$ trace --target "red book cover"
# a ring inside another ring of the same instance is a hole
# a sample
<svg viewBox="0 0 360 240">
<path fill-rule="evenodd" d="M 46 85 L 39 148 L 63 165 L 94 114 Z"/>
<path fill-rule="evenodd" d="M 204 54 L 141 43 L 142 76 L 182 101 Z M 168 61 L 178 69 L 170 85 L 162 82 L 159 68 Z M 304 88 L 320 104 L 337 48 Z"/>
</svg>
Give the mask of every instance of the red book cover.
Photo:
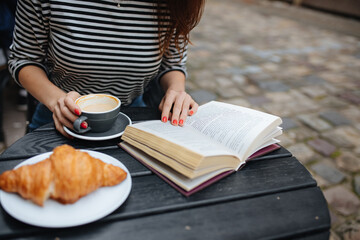
<svg viewBox="0 0 360 240">
<path fill-rule="evenodd" d="M 229 175 L 234 172 L 235 172 L 235 170 L 231 170 L 223 172 L 219 174 L 204 182 L 198 186 L 188 191 L 182 188 L 158 171 L 144 162 L 140 157 L 131 150 L 132 146 L 129 145 L 119 144 L 120 148 L 121 147 L 132 156 L 157 175 L 182 194 L 186 196 L 189 196 L 203 189 L 225 177 Z M 277 144 L 273 144 L 259 150 L 253 154 L 248 158 L 246 162 L 257 157 L 262 156 L 266 154 L 276 150 L 280 148 L 281 147 Z M 137 151 L 141 151 L 138 148 Z M 142 152 L 142 154 L 148 155 L 146 154 Z M 244 166 L 245 164 L 241 165 Z"/>
</svg>

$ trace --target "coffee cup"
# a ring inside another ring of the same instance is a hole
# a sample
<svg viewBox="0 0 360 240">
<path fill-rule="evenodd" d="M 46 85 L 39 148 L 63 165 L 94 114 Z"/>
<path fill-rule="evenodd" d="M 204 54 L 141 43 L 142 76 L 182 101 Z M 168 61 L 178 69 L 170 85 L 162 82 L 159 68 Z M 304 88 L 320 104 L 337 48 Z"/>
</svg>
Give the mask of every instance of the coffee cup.
<svg viewBox="0 0 360 240">
<path fill-rule="evenodd" d="M 80 107 L 81 111 L 81 116 L 74 121 L 73 126 L 75 131 L 79 133 L 85 133 L 89 131 L 97 133 L 104 132 L 110 129 L 113 125 L 118 117 L 120 113 L 120 109 L 121 103 L 120 99 L 111 95 L 105 94 L 91 94 L 87 95 L 84 95 L 75 100 L 75 103 Z M 81 125 L 85 120 L 89 126 L 85 129 L 81 128 Z"/>
</svg>

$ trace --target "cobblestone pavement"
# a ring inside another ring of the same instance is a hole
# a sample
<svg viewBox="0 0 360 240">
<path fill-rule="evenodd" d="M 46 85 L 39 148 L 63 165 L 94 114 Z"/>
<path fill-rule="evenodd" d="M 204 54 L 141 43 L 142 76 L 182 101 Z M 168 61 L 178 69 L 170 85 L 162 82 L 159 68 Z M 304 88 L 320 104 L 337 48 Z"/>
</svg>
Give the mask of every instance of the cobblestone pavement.
<svg viewBox="0 0 360 240">
<path fill-rule="evenodd" d="M 311 25 L 311 19 L 307 19 L 306 25 L 300 18 L 283 17 L 269 10 L 278 8 L 285 13 L 296 7 L 282 3 L 262 1 L 208 0 L 202 21 L 191 35 L 194 45 L 190 47 L 188 63 L 189 75 L 188 90 L 199 103 L 216 100 L 232 103 L 265 111 L 282 117 L 284 132 L 280 143 L 294 154 L 307 168 L 318 182 L 328 202 L 332 221 L 331 239 L 360 239 L 360 38 L 330 30 L 329 26 L 320 28 L 316 19 Z M 312 10 L 296 8 L 298 16 L 304 16 Z"/>
</svg>

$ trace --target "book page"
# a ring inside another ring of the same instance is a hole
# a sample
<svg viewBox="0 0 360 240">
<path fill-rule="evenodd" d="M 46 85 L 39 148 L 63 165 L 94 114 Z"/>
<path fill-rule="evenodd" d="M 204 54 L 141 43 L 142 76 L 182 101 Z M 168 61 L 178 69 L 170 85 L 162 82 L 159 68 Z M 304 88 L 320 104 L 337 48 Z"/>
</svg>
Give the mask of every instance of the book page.
<svg viewBox="0 0 360 240">
<path fill-rule="evenodd" d="M 235 153 L 244 161 L 250 146 L 256 141 L 259 136 L 264 135 L 264 137 L 273 131 L 275 127 L 282 123 L 279 117 L 251 109 L 229 104 L 214 101 L 200 106 L 198 111 L 195 115 L 190 117 L 186 120 L 186 124 L 194 128 L 206 136 L 225 146 Z M 262 145 L 261 140 L 258 145 Z M 252 150 L 257 148 L 255 145 Z"/>
<path fill-rule="evenodd" d="M 159 120 L 154 120 L 135 124 L 131 126 L 137 128 L 138 128 L 173 142 L 176 144 L 183 146 L 187 148 L 204 156 L 230 155 L 234 155 L 228 149 L 214 141 L 204 136 L 200 133 L 196 131 L 191 127 L 186 125 L 182 127 L 178 126 L 174 126 L 169 123 L 171 122 L 164 123 Z"/>
<path fill-rule="evenodd" d="M 147 154 L 126 143 L 127 142 L 123 142 L 119 144 L 134 157 L 144 164 L 154 172 L 157 174 L 159 173 L 165 176 L 168 179 L 163 179 L 171 184 L 169 180 L 176 184 L 178 186 L 187 191 L 190 191 L 195 188 L 199 186 L 205 182 L 212 179 L 222 173 L 227 171 L 234 170 L 232 169 L 226 169 L 226 168 L 205 174 L 196 178 L 190 179 L 182 175 L 165 164 L 164 164 Z"/>
</svg>

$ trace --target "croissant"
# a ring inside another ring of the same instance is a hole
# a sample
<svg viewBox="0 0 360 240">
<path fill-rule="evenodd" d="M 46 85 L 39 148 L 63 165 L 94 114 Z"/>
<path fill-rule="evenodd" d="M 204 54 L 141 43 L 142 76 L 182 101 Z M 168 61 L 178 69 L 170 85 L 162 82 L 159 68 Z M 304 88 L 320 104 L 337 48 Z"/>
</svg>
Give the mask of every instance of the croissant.
<svg viewBox="0 0 360 240">
<path fill-rule="evenodd" d="M 73 203 L 82 197 L 90 193 L 103 186 L 113 186 L 118 184 L 126 178 L 127 174 L 124 170 L 111 164 L 107 164 L 98 159 L 91 157 L 88 153 L 77 150 L 68 145 L 64 145 L 56 147 L 50 157 L 33 165 L 25 165 L 13 170 L 6 171 L 0 175 L 0 189 L 9 192 L 15 192 L 20 194 L 23 198 L 28 199 L 40 206 L 43 206 L 45 201 L 49 198 L 56 200 L 64 204 Z"/>
</svg>

